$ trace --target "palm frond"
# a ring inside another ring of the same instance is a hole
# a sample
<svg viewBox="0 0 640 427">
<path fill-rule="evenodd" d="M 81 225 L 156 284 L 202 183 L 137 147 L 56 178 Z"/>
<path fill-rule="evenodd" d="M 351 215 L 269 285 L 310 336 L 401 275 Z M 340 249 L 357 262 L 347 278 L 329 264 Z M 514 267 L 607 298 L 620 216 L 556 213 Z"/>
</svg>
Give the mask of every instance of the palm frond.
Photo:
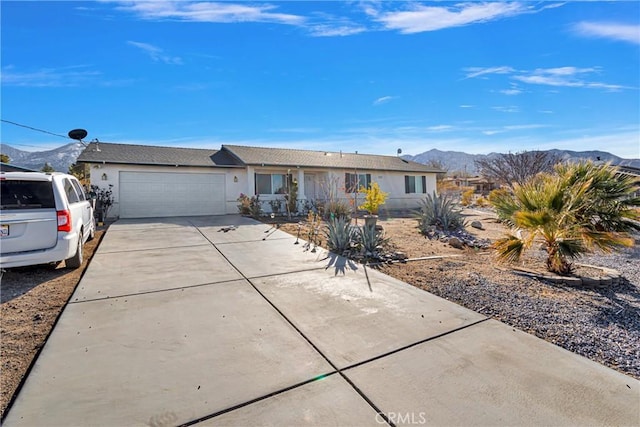
<svg viewBox="0 0 640 427">
<path fill-rule="evenodd" d="M 496 241 L 493 246 L 497 253 L 499 260 L 504 261 L 511 262 L 515 262 L 519 260 L 521 256 L 524 251 L 525 247 L 523 240 L 513 235 L 509 235 L 505 237 Z"/>
</svg>

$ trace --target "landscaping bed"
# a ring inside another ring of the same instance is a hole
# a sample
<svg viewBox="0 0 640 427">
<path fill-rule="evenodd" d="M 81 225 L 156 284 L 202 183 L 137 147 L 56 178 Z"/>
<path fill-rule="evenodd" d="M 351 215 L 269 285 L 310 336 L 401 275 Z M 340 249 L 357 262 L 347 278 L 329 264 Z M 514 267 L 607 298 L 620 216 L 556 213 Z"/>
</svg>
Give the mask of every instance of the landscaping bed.
<svg viewBox="0 0 640 427">
<path fill-rule="evenodd" d="M 485 315 L 513 326 L 581 355 L 636 378 L 640 380 L 640 276 L 637 266 L 640 261 L 640 248 L 636 246 L 615 254 L 600 254 L 579 258 L 578 263 L 614 269 L 623 276 L 616 283 L 606 286 L 574 286 L 551 282 L 520 274 L 511 267 L 521 267 L 544 272 L 544 252 L 534 250 L 516 265 L 501 264 L 496 261 L 492 250 L 473 249 L 469 248 L 457 249 L 440 240 L 428 239 L 419 233 L 416 220 L 412 218 L 382 218 L 378 222 L 389 239 L 393 250 L 405 253 L 410 261 L 402 263 L 383 264 L 375 268 L 391 276 Z M 468 223 L 477 220 L 481 222 L 482 229 L 467 227 L 468 233 L 480 239 L 494 240 L 503 236 L 508 230 L 496 220 L 493 212 L 467 209 L 463 212 Z M 305 220 L 301 223 L 280 224 L 281 229 L 295 235 L 300 231 L 300 237 L 305 239 L 309 236 Z M 592 269 L 585 267 L 577 273 L 594 274 Z M 432 259 L 412 261 L 426 256 Z M 320 245 L 327 246 L 324 237 Z"/>
</svg>

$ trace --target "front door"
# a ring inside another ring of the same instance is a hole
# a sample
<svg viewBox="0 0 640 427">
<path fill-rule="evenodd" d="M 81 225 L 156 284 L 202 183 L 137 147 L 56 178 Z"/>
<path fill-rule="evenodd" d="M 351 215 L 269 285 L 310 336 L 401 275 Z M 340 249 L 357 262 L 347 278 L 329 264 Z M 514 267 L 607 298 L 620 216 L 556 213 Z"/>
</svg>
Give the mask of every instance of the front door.
<svg viewBox="0 0 640 427">
<path fill-rule="evenodd" d="M 305 174 L 304 179 L 304 194 L 307 200 L 315 200 L 317 196 L 316 193 L 316 178 L 314 174 Z"/>
</svg>

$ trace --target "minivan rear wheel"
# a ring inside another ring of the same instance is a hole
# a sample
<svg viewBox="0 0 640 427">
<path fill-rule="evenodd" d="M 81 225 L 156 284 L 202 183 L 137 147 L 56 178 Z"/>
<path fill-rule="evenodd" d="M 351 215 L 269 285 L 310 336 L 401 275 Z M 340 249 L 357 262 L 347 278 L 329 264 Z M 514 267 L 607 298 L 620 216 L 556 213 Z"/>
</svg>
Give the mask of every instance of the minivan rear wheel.
<svg viewBox="0 0 640 427">
<path fill-rule="evenodd" d="M 81 231 L 78 238 L 78 242 L 76 252 L 72 257 L 65 260 L 65 264 L 67 268 L 78 268 L 82 265 L 83 259 L 83 252 L 82 231 Z"/>
</svg>

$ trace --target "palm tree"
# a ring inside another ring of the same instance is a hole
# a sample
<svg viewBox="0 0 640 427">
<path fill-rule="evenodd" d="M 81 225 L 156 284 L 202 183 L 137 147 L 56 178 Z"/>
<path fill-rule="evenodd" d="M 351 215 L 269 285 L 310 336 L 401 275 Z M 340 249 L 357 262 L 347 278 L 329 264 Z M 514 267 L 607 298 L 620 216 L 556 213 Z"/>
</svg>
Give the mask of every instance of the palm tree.
<svg viewBox="0 0 640 427">
<path fill-rule="evenodd" d="M 596 164 L 592 162 L 556 165 L 554 174 L 540 174 L 521 184 L 514 185 L 512 193 L 502 193 L 491 200 L 500 219 L 516 231 L 516 235 L 509 235 L 493 244 L 501 260 L 515 261 L 539 239 L 543 240 L 547 253 L 547 267 L 549 271 L 563 275 L 572 273 L 572 264 L 568 261 L 597 249 L 607 252 L 635 244 L 630 232 L 640 231 L 640 198 L 631 197 L 639 184 L 633 178 L 618 173 L 617 169 L 608 164 Z"/>
</svg>

